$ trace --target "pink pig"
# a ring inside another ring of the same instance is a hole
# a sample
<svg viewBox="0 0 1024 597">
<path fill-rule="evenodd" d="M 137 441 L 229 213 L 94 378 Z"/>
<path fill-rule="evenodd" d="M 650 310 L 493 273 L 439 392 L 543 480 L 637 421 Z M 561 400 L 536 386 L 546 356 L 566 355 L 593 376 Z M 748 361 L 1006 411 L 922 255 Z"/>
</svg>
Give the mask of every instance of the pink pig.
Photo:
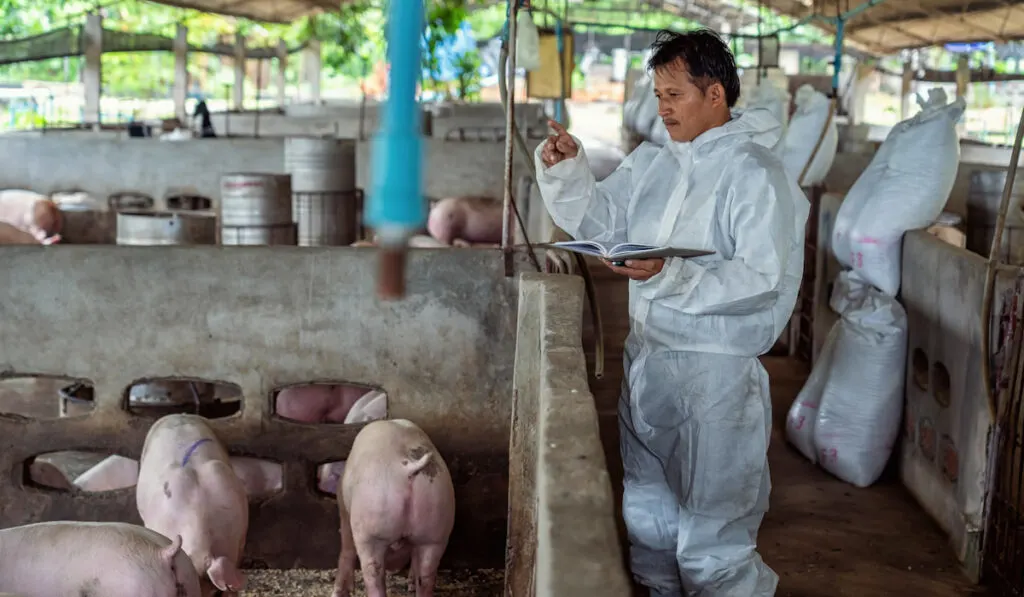
<svg viewBox="0 0 1024 597">
<path fill-rule="evenodd" d="M 343 423 L 350 410 L 360 398 L 373 390 L 367 387 L 342 384 L 312 384 L 308 385 L 293 386 L 282 389 L 277 396 L 274 410 L 278 416 L 300 422 L 313 423 Z"/>
<path fill-rule="evenodd" d="M 122 523 L 62 522 L 32 524 L 0 530 L 0 593 L 6 592 L 28 597 L 45 597 L 70 595 L 96 597 L 200 597 L 199 578 L 185 553 L 181 550 L 182 540 L 176 535 L 173 541 L 141 526 Z"/>
<path fill-rule="evenodd" d="M 427 435 L 411 421 L 398 419 L 371 422 L 360 431 L 353 444 L 337 494 L 341 524 L 341 550 L 333 597 L 349 597 L 354 587 L 354 572 L 358 556 L 368 597 L 386 597 L 385 570 L 400 571 L 411 559 L 410 584 L 417 597 L 432 597 L 439 563 L 444 552 L 454 524 L 455 499 L 453 485 L 447 465 Z"/>
<path fill-rule="evenodd" d="M 174 414 L 163 417 L 154 423 L 148 432 L 143 448 L 136 491 L 137 507 L 146 527 L 167 535 L 181 535 L 183 547 L 201 578 L 204 595 L 212 595 L 215 588 L 230 594 L 243 590 L 246 580 L 238 565 L 243 553 L 249 517 L 246 489 L 233 469 L 228 454 L 205 419 L 199 416 L 187 414 Z"/>
<path fill-rule="evenodd" d="M 457 240 L 461 246 L 501 243 L 503 224 L 503 202 L 487 197 L 463 196 L 443 199 L 434 204 L 429 213 L 427 228 L 432 237 L 448 245 L 453 245 Z"/>
</svg>

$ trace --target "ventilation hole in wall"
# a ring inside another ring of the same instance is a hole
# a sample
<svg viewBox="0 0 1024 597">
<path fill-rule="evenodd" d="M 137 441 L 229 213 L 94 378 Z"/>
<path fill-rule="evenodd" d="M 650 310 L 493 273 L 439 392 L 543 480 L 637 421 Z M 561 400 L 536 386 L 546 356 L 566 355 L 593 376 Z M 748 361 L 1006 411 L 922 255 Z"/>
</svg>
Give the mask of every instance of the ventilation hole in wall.
<svg viewBox="0 0 1024 597">
<path fill-rule="evenodd" d="M 157 418 L 170 414 L 186 413 L 199 415 L 210 419 L 227 417 L 240 413 L 242 406 L 242 395 L 241 388 L 235 384 L 211 381 L 194 378 L 148 378 L 134 382 L 127 391 L 127 410 L 134 415 Z"/>
<path fill-rule="evenodd" d="M 387 395 L 383 390 L 371 386 L 338 382 L 314 382 L 289 385 L 276 389 L 272 396 L 275 416 L 294 422 L 323 424 L 336 423 L 356 424 L 385 418 L 387 411 Z"/>
<path fill-rule="evenodd" d="M 212 202 L 210 198 L 199 195 L 184 193 L 170 195 L 166 197 L 167 210 L 203 211 L 212 209 Z"/>
<path fill-rule="evenodd" d="M 343 475 L 345 466 L 345 460 L 322 463 L 317 469 L 317 493 L 329 496 L 335 496 Z"/>
<path fill-rule="evenodd" d="M 928 380 L 929 362 L 926 353 L 920 348 L 915 348 L 912 353 L 912 376 L 914 384 L 918 389 L 927 392 L 929 385 Z"/>
<path fill-rule="evenodd" d="M 931 382 L 932 394 L 937 403 L 943 407 L 949 407 L 951 400 L 951 382 L 948 370 L 941 362 L 936 361 L 932 367 Z"/>
<path fill-rule="evenodd" d="M 30 486 L 64 491 L 105 492 L 134 487 L 138 477 L 138 461 L 113 454 L 88 451 L 57 451 L 38 455 L 25 461 L 23 481 Z"/>
<path fill-rule="evenodd" d="M 93 409 L 93 387 L 91 381 L 58 376 L 37 376 L 23 375 L 0 378 L 0 413 L 13 414 L 36 419 L 53 419 L 65 416 L 75 416 L 87 414 Z"/>
<path fill-rule="evenodd" d="M 283 488 L 283 477 L 284 469 L 281 463 L 270 460 L 244 456 L 231 456 L 230 460 L 232 467 L 244 485 L 248 496 L 251 501 L 257 501 L 266 499 L 281 492 Z"/>
</svg>

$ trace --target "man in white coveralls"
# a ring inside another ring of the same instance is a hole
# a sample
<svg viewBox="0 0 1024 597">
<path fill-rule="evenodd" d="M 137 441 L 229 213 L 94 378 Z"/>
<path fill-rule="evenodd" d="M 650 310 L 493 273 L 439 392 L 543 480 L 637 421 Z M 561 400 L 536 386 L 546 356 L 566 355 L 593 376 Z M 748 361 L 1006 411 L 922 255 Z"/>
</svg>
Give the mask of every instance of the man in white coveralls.
<svg viewBox="0 0 1024 597">
<path fill-rule="evenodd" d="M 625 469 L 623 508 L 630 544 L 632 574 L 656 596 L 757 597 L 773 596 L 779 579 L 756 552 L 756 535 L 767 507 L 771 487 L 767 459 L 772 416 L 767 373 L 757 358 L 771 348 L 791 317 L 802 275 L 804 230 L 810 204 L 770 149 L 780 139 L 781 124 L 766 108 L 731 113 L 740 91 L 734 59 L 725 43 L 711 30 L 680 33 L 659 32 L 648 66 L 653 72 L 660 115 L 673 141 L 662 148 L 644 142 L 605 180 L 596 184 L 578 140 L 552 121 L 555 132 L 536 152 L 539 187 L 554 222 L 576 239 L 615 243 L 626 242 L 716 251 L 712 256 L 625 261 L 625 268 L 606 263 L 614 271 L 629 277 L 630 334 L 625 348 L 625 386 L 619 404 L 621 451 Z"/>
</svg>

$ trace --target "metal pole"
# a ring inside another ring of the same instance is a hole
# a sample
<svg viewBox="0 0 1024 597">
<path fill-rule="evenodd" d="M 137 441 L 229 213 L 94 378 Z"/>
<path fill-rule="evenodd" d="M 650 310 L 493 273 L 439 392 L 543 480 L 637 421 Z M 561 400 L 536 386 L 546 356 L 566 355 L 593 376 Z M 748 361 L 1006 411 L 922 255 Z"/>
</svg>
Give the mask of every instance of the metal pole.
<svg viewBox="0 0 1024 597">
<path fill-rule="evenodd" d="M 510 277 L 513 273 L 513 253 L 515 222 L 512 207 L 512 201 L 514 146 L 515 100 L 516 62 L 516 44 L 517 18 L 520 0 L 510 0 L 508 14 L 508 36 L 507 45 L 509 49 L 508 74 L 508 95 L 509 99 L 507 108 L 505 150 L 505 163 L 502 248 L 504 253 L 505 269 L 505 275 Z"/>
</svg>

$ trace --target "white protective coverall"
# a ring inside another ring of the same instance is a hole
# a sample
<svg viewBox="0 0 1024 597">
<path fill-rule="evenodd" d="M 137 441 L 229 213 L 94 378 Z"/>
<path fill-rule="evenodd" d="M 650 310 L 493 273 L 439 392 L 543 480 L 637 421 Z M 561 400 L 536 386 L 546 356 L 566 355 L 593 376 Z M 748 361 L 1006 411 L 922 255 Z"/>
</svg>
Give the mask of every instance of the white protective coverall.
<svg viewBox="0 0 1024 597">
<path fill-rule="evenodd" d="M 549 168 L 542 163 L 543 143 L 535 153 L 540 191 L 554 222 L 576 239 L 712 250 L 717 254 L 693 259 L 668 258 L 661 273 L 645 281 L 628 283 L 631 332 L 626 342 L 624 387 L 619 406 L 622 457 L 625 469 L 623 509 L 631 545 L 631 567 L 634 575 L 657 595 L 716 597 L 760 597 L 773 595 L 779 578 L 755 552 L 757 531 L 768 505 L 770 483 L 767 460 L 771 415 L 768 376 L 757 357 L 770 349 L 783 330 L 793 310 L 802 274 L 804 230 L 809 202 L 769 149 L 778 142 L 782 126 L 769 110 L 762 108 L 734 114 L 728 123 L 705 132 L 690 143 L 642 144 L 604 181 L 596 184 L 583 151 Z"/>
</svg>

